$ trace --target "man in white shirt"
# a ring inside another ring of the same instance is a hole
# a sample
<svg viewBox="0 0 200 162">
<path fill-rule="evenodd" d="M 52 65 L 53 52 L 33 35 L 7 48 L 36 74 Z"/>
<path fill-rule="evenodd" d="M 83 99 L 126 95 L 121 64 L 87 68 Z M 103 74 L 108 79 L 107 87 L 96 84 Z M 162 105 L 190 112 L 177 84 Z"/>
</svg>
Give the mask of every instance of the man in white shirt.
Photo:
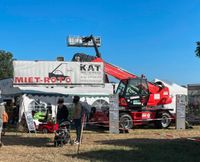
<svg viewBox="0 0 200 162">
<path fill-rule="evenodd" d="M 75 144 L 79 144 L 80 143 L 81 131 L 81 126 L 82 110 L 82 106 L 79 100 L 80 100 L 80 97 L 78 96 L 74 96 L 73 103 L 74 103 L 74 107 L 73 120 L 75 125 L 76 133 L 76 137 Z"/>
</svg>

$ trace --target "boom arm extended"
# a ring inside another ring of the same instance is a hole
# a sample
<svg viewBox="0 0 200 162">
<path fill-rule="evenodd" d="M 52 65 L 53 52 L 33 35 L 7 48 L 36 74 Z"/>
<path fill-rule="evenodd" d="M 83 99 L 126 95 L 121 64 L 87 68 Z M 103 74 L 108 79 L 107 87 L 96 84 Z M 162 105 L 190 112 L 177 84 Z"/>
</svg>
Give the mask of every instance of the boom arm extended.
<svg viewBox="0 0 200 162">
<path fill-rule="evenodd" d="M 154 106 L 159 105 L 168 104 L 172 102 L 172 100 L 169 95 L 169 91 L 168 87 L 154 84 L 150 82 L 147 82 L 149 89 L 150 94 L 149 99 L 147 105 L 148 106 Z M 104 67 L 105 73 L 114 77 L 117 79 L 121 80 L 126 79 L 137 78 L 137 76 L 133 74 L 132 74 L 125 70 L 111 64 L 104 62 L 101 58 L 97 58 L 92 61 L 93 62 L 102 62 L 104 63 Z"/>
<path fill-rule="evenodd" d="M 83 41 L 87 42 L 88 41 L 92 40 L 95 49 L 96 55 L 96 57 L 83 54 L 75 54 L 72 60 L 72 61 L 76 61 L 76 57 L 78 56 L 80 58 L 77 60 L 82 61 L 101 62 L 105 63 L 104 64 L 104 69 L 106 74 L 114 77 L 119 80 L 128 79 L 138 78 L 137 76 L 129 72 L 111 64 L 107 63 L 106 62 L 102 60 L 101 55 L 97 47 L 97 45 L 93 36 L 91 34 L 91 36 L 83 38 Z M 148 101 L 147 106 L 154 106 L 168 104 L 172 102 L 172 99 L 169 95 L 169 91 L 168 87 L 167 87 L 162 84 L 160 85 L 149 82 L 147 82 L 149 90 L 149 97 Z"/>
<path fill-rule="evenodd" d="M 114 77 L 119 80 L 126 79 L 134 78 L 138 77 L 134 75 L 123 69 L 121 69 L 121 68 L 105 62 L 100 58 L 97 58 L 92 61 L 93 62 L 103 62 L 104 64 L 104 69 L 106 74 L 109 75 L 113 76 Z"/>
<path fill-rule="evenodd" d="M 137 76 L 125 70 L 104 61 L 101 58 L 87 55 L 86 54 L 82 54 L 76 53 L 78 54 L 75 54 L 72 60 L 72 61 L 76 61 L 75 58 L 79 56 L 79 60 L 85 62 L 83 61 L 96 62 L 103 62 L 104 64 L 104 69 L 106 74 L 114 77 L 119 80 L 137 78 Z M 168 104 L 172 102 L 172 100 L 169 95 L 169 91 L 168 87 L 159 85 L 149 82 L 147 82 L 149 90 L 150 96 L 149 94 L 149 99 L 147 105 L 148 106 L 154 106 Z"/>
</svg>

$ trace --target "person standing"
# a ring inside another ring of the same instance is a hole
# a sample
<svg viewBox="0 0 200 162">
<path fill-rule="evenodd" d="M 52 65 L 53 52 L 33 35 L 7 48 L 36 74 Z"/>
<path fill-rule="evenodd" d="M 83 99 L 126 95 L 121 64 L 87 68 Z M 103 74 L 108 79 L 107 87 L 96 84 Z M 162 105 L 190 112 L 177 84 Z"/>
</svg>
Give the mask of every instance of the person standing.
<svg viewBox="0 0 200 162">
<path fill-rule="evenodd" d="M 1 135 L 3 127 L 3 114 L 5 111 L 5 109 L 4 102 L 0 102 L 0 148 L 3 144 L 2 143 Z"/>
<path fill-rule="evenodd" d="M 80 143 L 81 133 L 81 127 L 82 111 L 82 106 L 80 102 L 80 97 L 78 96 L 74 96 L 73 101 L 74 107 L 73 111 L 74 109 L 73 117 L 73 121 L 75 125 L 76 133 L 76 137 L 75 144 L 79 144 Z"/>
<path fill-rule="evenodd" d="M 63 98 L 59 98 L 58 101 L 57 113 L 56 120 L 57 118 L 57 123 L 60 124 L 64 121 L 68 121 L 68 113 L 69 115 L 68 109 L 64 104 L 64 99 Z"/>
</svg>

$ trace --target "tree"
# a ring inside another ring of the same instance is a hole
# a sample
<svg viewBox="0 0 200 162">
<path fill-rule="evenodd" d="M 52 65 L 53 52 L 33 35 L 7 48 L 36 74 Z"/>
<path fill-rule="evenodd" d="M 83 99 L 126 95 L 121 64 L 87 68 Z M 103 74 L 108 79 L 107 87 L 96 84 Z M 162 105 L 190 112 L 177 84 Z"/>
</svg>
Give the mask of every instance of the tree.
<svg viewBox="0 0 200 162">
<path fill-rule="evenodd" d="M 196 42 L 197 46 L 196 47 L 196 51 L 195 49 L 196 56 L 200 58 L 200 41 Z"/>
<path fill-rule="evenodd" d="M 0 50 L 0 79 L 12 77 L 13 75 L 13 68 L 12 63 L 13 57 L 12 53 L 8 52 L 9 51 Z"/>
</svg>

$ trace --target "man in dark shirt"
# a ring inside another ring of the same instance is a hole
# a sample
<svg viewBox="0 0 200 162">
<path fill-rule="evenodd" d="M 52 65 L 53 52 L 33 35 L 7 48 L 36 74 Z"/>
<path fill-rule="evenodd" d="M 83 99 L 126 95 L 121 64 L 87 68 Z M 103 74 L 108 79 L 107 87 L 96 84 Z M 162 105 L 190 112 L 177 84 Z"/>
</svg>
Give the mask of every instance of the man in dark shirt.
<svg viewBox="0 0 200 162">
<path fill-rule="evenodd" d="M 68 113 L 69 115 L 68 109 L 64 104 L 64 99 L 63 98 L 59 98 L 58 102 L 57 115 L 57 123 L 60 124 L 64 121 L 67 121 L 68 119 Z"/>
</svg>

